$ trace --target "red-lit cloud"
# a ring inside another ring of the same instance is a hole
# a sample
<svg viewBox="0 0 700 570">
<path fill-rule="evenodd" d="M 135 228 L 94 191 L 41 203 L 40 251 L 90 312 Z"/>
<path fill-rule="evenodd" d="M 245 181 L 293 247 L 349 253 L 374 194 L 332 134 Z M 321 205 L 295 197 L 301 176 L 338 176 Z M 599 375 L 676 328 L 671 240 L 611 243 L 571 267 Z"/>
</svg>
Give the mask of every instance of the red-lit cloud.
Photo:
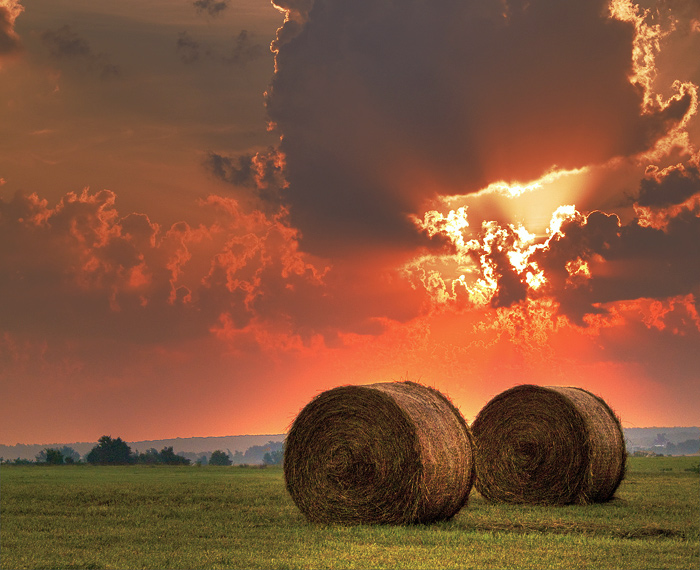
<svg viewBox="0 0 700 570">
<path fill-rule="evenodd" d="M 0 295 L 4 329 L 10 333 L 34 330 L 40 322 L 47 337 L 82 338 L 95 335 L 126 339 L 143 344 L 156 344 L 174 339 L 199 338 L 213 330 L 246 331 L 252 324 L 308 339 L 317 334 L 326 335 L 331 343 L 339 331 L 381 333 L 383 319 L 405 321 L 420 313 L 422 297 L 397 272 L 374 265 L 361 270 L 340 265 L 332 269 L 298 251 L 297 231 L 286 224 L 284 213 L 269 217 L 259 211 L 245 213 L 233 199 L 213 196 L 198 204 L 208 221 L 195 227 L 183 221 L 165 230 L 141 213 L 119 214 L 114 193 L 107 190 L 95 193 L 85 190 L 79 194 L 70 193 L 53 207 L 36 195 L 17 194 L 8 202 L 0 201 L 0 267 L 4 268 Z"/>
</svg>

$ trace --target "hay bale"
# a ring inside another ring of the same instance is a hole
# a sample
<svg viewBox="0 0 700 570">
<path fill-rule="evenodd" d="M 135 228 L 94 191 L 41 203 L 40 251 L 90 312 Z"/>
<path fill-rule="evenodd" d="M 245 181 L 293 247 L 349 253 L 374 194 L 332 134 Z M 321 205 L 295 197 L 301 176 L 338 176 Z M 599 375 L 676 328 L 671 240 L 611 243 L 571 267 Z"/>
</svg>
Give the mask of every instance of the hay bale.
<svg viewBox="0 0 700 570">
<path fill-rule="evenodd" d="M 358 524 L 389 523 L 394 524 L 423 523 L 450 518 L 466 504 L 474 479 L 471 432 L 460 413 L 440 391 L 411 382 L 396 382 L 338 387 L 321 393 L 305 406 L 294 421 L 286 439 L 284 465 L 286 487 L 295 503 L 310 521 L 324 523 Z"/>
<path fill-rule="evenodd" d="M 572 387 L 542 387 L 531 385 L 521 385 L 505 391 L 491 400 L 478 414 L 471 426 L 475 444 L 476 489 L 488 500 L 495 502 L 554 505 L 563 504 L 584 504 L 607 501 L 613 496 L 625 474 L 626 456 L 625 442 L 619 419 L 602 399 L 583 389 Z"/>
</svg>

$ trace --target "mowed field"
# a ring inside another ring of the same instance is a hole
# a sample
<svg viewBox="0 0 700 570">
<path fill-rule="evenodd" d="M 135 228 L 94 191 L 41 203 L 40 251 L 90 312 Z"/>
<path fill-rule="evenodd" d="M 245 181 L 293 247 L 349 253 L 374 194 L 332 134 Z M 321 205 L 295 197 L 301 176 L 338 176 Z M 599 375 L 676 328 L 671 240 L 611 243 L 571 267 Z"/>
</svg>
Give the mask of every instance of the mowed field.
<svg viewBox="0 0 700 570">
<path fill-rule="evenodd" d="M 700 475 L 693 469 L 700 462 L 697 457 L 629 458 L 627 476 L 612 502 L 588 506 L 538 507 L 488 504 L 473 490 L 468 505 L 452 520 L 435 524 L 407 526 L 363 526 L 315 525 L 307 522 L 285 491 L 282 468 L 188 467 L 1 466 L 0 471 L 1 544 L 0 565 L 3 569 L 36 568 L 239 568 L 515 568 L 696 569 L 700 567 Z"/>
</svg>

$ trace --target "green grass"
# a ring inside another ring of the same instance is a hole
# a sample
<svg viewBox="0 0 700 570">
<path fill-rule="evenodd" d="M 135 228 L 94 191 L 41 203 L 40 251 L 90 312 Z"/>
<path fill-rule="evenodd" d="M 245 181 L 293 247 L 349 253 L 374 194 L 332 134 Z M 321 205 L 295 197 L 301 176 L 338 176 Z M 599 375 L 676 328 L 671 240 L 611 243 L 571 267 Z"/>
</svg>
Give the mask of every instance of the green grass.
<svg viewBox="0 0 700 570">
<path fill-rule="evenodd" d="M 591 506 L 533 507 L 488 504 L 473 490 L 469 504 L 453 520 L 436 524 L 400 527 L 317 525 L 308 524 L 284 490 L 282 469 L 186 467 L 1 466 L 0 471 L 1 568 L 5 569 L 34 568 L 512 568 L 700 568 L 699 548 L 700 476 L 692 470 L 699 458 L 652 458 L 630 458 L 627 477 L 612 502 Z"/>
</svg>

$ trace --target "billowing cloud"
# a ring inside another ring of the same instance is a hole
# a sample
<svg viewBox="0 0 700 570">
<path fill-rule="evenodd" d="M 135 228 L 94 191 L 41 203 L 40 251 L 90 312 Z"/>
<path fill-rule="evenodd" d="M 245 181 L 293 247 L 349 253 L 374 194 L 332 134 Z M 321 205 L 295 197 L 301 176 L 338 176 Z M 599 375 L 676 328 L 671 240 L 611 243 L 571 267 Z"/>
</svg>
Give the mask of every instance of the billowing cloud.
<svg viewBox="0 0 700 570">
<path fill-rule="evenodd" d="M 394 272 L 372 265 L 360 270 L 339 266 L 331 270 L 298 250 L 297 232 L 286 224 L 284 210 L 267 216 L 260 211 L 243 212 L 235 200 L 211 195 L 199 205 L 208 221 L 196 227 L 182 221 L 165 230 L 139 212 L 121 216 L 115 206 L 116 194 L 106 190 L 94 194 L 86 190 L 79 194 L 69 193 L 53 207 L 35 195 L 17 194 L 8 202 L 0 201 L 0 268 L 0 308 L 5 332 L 18 333 L 40 329 L 48 337 L 126 339 L 146 345 L 168 341 L 209 337 L 213 331 L 227 331 L 231 338 L 243 337 L 253 330 L 267 329 L 308 340 L 318 334 L 335 344 L 338 332 L 379 333 L 385 320 L 406 321 L 421 313 L 424 296 Z"/>
<path fill-rule="evenodd" d="M 474 3 L 445 0 L 434 2 L 412 0 L 397 7 L 394 2 L 362 0 L 351 4 L 337 0 L 278 2 L 287 17 L 275 43 L 277 69 L 266 101 L 269 115 L 282 137 L 281 150 L 286 156 L 289 187 L 286 193 L 293 223 L 301 230 L 303 247 L 317 254 L 336 255 L 347 253 L 348 243 L 367 250 L 380 245 L 413 248 L 419 243 L 407 218 L 434 196 L 472 193 L 496 181 L 531 181 L 554 167 L 572 169 L 650 150 L 688 117 L 696 104 L 695 91 L 682 83 L 668 100 L 651 96 L 636 59 L 641 26 L 637 12 L 618 10 L 614 18 L 606 0 L 561 3 L 551 0 Z"/>
<path fill-rule="evenodd" d="M 649 169 L 648 174 L 641 182 L 638 197 L 636 202 L 639 206 L 648 207 L 661 207 L 681 204 L 700 191 L 700 170 L 697 165 L 692 162 L 687 166 L 680 164 L 661 170 L 655 167 Z"/>
<path fill-rule="evenodd" d="M 133 214 L 122 219 L 114 207 L 115 196 L 112 192 L 68 194 L 53 208 L 35 195 L 25 196 L 17 193 L 10 202 L 0 202 L 0 228 L 3 238 L 2 255 L 4 271 L 2 289 L 5 330 L 9 332 L 32 331 L 36 325 L 28 315 L 40 318 L 42 332 L 49 337 L 63 334 L 67 337 L 141 335 L 154 340 L 186 331 L 188 324 L 177 325 L 176 321 L 185 317 L 171 299 L 175 296 L 173 272 L 177 249 L 166 253 L 166 247 L 157 248 L 155 239 L 160 229 L 145 216 Z M 154 330 L 155 321 L 147 317 L 149 313 L 166 319 L 170 324 Z M 160 238 L 166 245 L 172 240 Z M 127 317 L 135 318 L 129 325 Z"/>
<path fill-rule="evenodd" d="M 191 249 L 210 242 L 214 251 L 207 248 L 212 256 L 229 241 L 241 225 L 248 236 L 266 233 L 267 220 L 239 216 L 233 206 L 211 206 L 222 211 L 208 227 L 194 228 L 182 222 L 163 232 L 143 214 L 130 214 L 122 218 L 115 207 L 115 193 L 104 191 L 93 194 L 86 191 L 80 194 L 68 194 L 53 208 L 35 195 L 25 196 L 18 194 L 8 203 L 1 202 L 2 209 L 3 267 L 10 268 L 3 278 L 2 304 L 6 330 L 14 331 L 34 328 L 27 315 L 34 315 L 42 321 L 45 333 L 82 337 L 89 335 L 126 336 L 152 342 L 182 336 L 202 336 L 228 306 L 235 303 L 233 296 L 221 306 L 211 307 L 208 313 L 195 308 L 194 301 L 213 287 L 204 284 L 210 265 L 200 260 L 191 274 L 185 271 L 192 258 Z M 238 269 L 250 271 L 249 262 L 251 255 L 241 246 Z M 249 247 L 260 247 L 257 237 Z"/>
</svg>

